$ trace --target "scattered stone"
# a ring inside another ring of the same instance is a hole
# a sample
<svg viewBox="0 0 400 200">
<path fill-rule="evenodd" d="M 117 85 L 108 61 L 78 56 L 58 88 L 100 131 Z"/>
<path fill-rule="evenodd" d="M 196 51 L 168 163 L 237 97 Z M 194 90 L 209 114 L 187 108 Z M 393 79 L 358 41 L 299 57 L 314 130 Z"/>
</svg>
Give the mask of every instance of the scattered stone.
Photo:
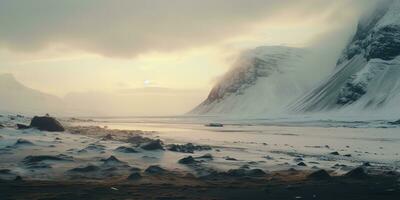
<svg viewBox="0 0 400 200">
<path fill-rule="evenodd" d="M 64 127 L 61 124 L 61 123 L 54 118 L 48 116 L 38 117 L 40 116 L 35 116 L 31 121 L 30 127 L 36 128 L 42 131 L 57 132 L 61 132 L 65 131 Z"/>
<path fill-rule="evenodd" d="M 354 169 L 345 174 L 346 178 L 347 177 L 358 179 L 363 179 L 368 177 L 368 175 L 363 167 L 358 167 Z"/>
<path fill-rule="evenodd" d="M 153 166 L 149 166 L 145 171 L 145 173 L 146 173 L 154 175 L 160 175 L 165 173 L 166 171 L 166 170 L 157 165 L 151 165 Z"/>
<path fill-rule="evenodd" d="M 152 140 L 152 139 L 138 135 L 134 135 L 136 136 L 132 136 L 126 139 L 125 142 L 130 143 L 134 145 L 139 146 L 144 143 L 148 143 L 154 140 Z"/>
<path fill-rule="evenodd" d="M 38 163 L 38 162 L 47 161 L 72 161 L 72 157 L 60 154 L 56 156 L 48 155 L 28 156 L 24 158 L 22 162 L 25 164 Z"/>
<path fill-rule="evenodd" d="M 196 163 L 196 160 L 191 156 L 187 156 L 189 157 L 185 157 L 179 160 L 178 163 L 183 164 L 192 164 Z"/>
<path fill-rule="evenodd" d="M 107 165 L 115 165 L 122 164 L 126 164 L 126 162 L 121 161 L 114 156 L 110 156 L 109 158 L 105 159 L 101 159 L 102 162 Z"/>
<path fill-rule="evenodd" d="M 227 175 L 233 177 L 246 177 L 244 176 L 251 177 L 258 177 L 266 175 L 266 174 L 263 170 L 259 169 L 247 169 L 242 167 L 238 169 L 234 169 L 228 170 Z"/>
<path fill-rule="evenodd" d="M 129 175 L 127 179 L 130 180 L 138 180 L 142 178 L 141 174 L 138 172 L 133 172 L 133 173 Z"/>
<path fill-rule="evenodd" d="M 308 166 L 303 162 L 301 162 L 296 165 L 300 166 Z"/>
<path fill-rule="evenodd" d="M 208 123 L 210 124 L 206 124 L 205 126 L 210 127 L 223 127 L 224 125 L 220 123 Z"/>
<path fill-rule="evenodd" d="M 320 169 L 322 170 L 318 170 L 308 175 L 308 178 L 318 180 L 323 180 L 330 179 L 331 177 L 328 172 L 324 171 L 326 170 Z"/>
<path fill-rule="evenodd" d="M 5 127 L 4 126 L 4 125 L 0 124 L 0 129 Z"/>
<path fill-rule="evenodd" d="M 23 139 L 19 138 L 21 139 L 18 139 L 14 145 L 14 146 L 25 145 L 34 145 L 31 141 Z"/>
<path fill-rule="evenodd" d="M 105 135 L 102 139 L 103 140 L 113 140 L 113 136 L 110 134 Z"/>
<path fill-rule="evenodd" d="M 161 140 L 157 139 L 158 140 L 153 140 L 150 142 L 141 146 L 142 149 L 147 150 L 164 150 L 163 146 L 163 142 Z"/>
<path fill-rule="evenodd" d="M 400 120 L 396 120 L 398 121 L 389 122 L 389 124 L 394 125 L 400 125 Z"/>
<path fill-rule="evenodd" d="M 301 157 L 298 157 L 294 158 L 295 163 L 296 162 L 300 162 L 305 160 Z"/>
<path fill-rule="evenodd" d="M 339 152 L 336 151 L 334 152 L 329 153 L 332 155 L 340 155 Z"/>
<path fill-rule="evenodd" d="M 238 161 L 236 160 L 238 159 L 234 158 L 228 156 L 224 158 L 226 159 L 224 160 L 233 161 Z"/>
<path fill-rule="evenodd" d="M 97 166 L 93 165 L 87 165 L 89 166 L 81 167 L 74 168 L 70 170 L 69 171 L 69 172 L 84 173 L 95 172 L 100 170 L 101 169 Z"/>
<path fill-rule="evenodd" d="M 266 156 L 262 157 L 266 159 L 269 160 L 273 160 L 274 158 L 268 155 Z"/>
<path fill-rule="evenodd" d="M 9 169 L 0 169 L 0 174 L 12 174 L 12 171 Z"/>
<path fill-rule="evenodd" d="M 363 166 L 368 167 L 372 166 L 371 165 L 369 162 L 365 162 L 364 164 L 363 162 Z"/>
<path fill-rule="evenodd" d="M 135 172 L 140 172 L 141 170 L 141 169 L 136 167 L 132 167 L 131 166 L 130 171 Z"/>
<path fill-rule="evenodd" d="M 17 129 L 22 130 L 31 128 L 27 125 L 21 124 L 15 124 L 17 125 Z"/>
<path fill-rule="evenodd" d="M 203 156 L 197 157 L 200 159 L 213 159 L 213 158 L 212 154 L 208 153 L 204 154 Z"/>
<path fill-rule="evenodd" d="M 16 176 L 14 180 L 15 181 L 23 181 L 23 178 L 20 176 Z"/>
<path fill-rule="evenodd" d="M 138 151 L 133 148 L 129 147 L 121 146 L 117 148 L 114 150 L 120 152 L 125 153 L 139 153 Z"/>
<path fill-rule="evenodd" d="M 352 155 L 350 154 L 346 154 L 343 156 L 348 157 L 352 157 Z"/>
<path fill-rule="evenodd" d="M 209 146 L 205 145 L 195 145 L 191 143 L 187 143 L 187 144 L 180 145 L 178 144 L 174 144 L 168 145 L 168 150 L 176 152 L 187 153 L 194 153 L 194 151 L 204 151 L 213 149 Z"/>
</svg>

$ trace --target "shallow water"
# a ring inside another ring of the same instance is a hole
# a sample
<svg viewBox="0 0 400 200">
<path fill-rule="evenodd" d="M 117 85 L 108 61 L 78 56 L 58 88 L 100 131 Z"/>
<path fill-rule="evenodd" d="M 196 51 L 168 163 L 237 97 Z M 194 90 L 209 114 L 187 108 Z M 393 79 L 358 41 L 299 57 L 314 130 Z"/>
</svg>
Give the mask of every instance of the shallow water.
<svg viewBox="0 0 400 200">
<path fill-rule="evenodd" d="M 150 151 L 140 150 L 140 153 L 129 154 L 114 151 L 117 147 L 131 145 L 122 142 L 101 140 L 84 136 L 65 133 L 56 133 L 42 132 L 35 130 L 17 130 L 10 128 L 0 129 L 2 137 L 0 141 L 0 169 L 9 169 L 18 174 L 35 179 L 43 179 L 62 178 L 67 171 L 75 167 L 80 167 L 90 165 L 101 165 L 100 160 L 113 155 L 132 166 L 144 169 L 149 166 L 158 164 L 167 169 L 188 172 L 199 173 L 190 166 L 179 164 L 178 160 L 189 155 L 196 157 L 210 152 L 215 159 L 201 163 L 201 167 L 219 170 L 227 170 L 247 165 L 251 168 L 259 168 L 266 171 L 285 170 L 291 168 L 303 170 L 322 168 L 341 174 L 365 162 L 370 162 L 374 166 L 398 171 L 400 167 L 400 128 L 377 128 L 373 126 L 366 128 L 349 128 L 347 124 L 367 124 L 371 122 L 346 122 L 344 127 L 342 122 L 328 121 L 330 122 L 310 121 L 303 123 L 297 121 L 296 123 L 259 120 L 223 120 L 216 118 L 162 117 L 164 118 L 147 117 L 145 118 L 98 118 L 93 121 L 64 121 L 72 125 L 99 126 L 115 129 L 155 131 L 146 136 L 163 140 L 165 144 L 175 144 L 192 143 L 212 146 L 212 150 L 206 151 L 198 151 L 193 154 L 189 154 L 166 151 Z M 74 162 L 50 162 L 52 167 L 48 169 L 29 169 L 21 162 L 27 155 L 55 155 L 63 154 L 74 157 Z M 27 139 L 36 145 L 7 149 L 7 146 L 11 146 L 20 138 Z M 103 150 L 93 150 L 81 153 L 78 151 L 86 148 L 90 144 L 97 144 L 105 146 Z M 222 122 L 225 127 L 208 127 L 204 125 L 211 122 Z M 305 163 L 306 167 L 296 165 L 301 161 Z M 341 155 L 335 155 L 329 154 L 336 151 Z M 237 160 L 226 160 L 227 156 Z M 56 141 L 56 137 L 61 138 L 61 142 Z M 343 156 L 347 154 L 351 156 Z"/>
</svg>

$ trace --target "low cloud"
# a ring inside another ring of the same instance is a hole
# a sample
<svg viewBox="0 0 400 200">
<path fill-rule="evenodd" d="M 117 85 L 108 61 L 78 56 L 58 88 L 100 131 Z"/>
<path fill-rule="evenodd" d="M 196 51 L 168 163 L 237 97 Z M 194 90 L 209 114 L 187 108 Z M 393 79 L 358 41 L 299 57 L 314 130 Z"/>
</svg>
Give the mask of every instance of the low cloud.
<svg viewBox="0 0 400 200">
<path fill-rule="evenodd" d="M 315 19 L 321 19 L 330 24 L 335 24 L 339 20 L 343 21 L 343 13 L 355 12 L 374 0 L 371 0 L 268 0 L 145 0 L 118 0 L 114 1 L 106 0 L 67 0 L 63 1 L 45 0 L 26 1 L 22 0 L 0 0 L 0 48 L 6 48 L 13 51 L 32 52 L 43 50 L 53 45 L 64 45 L 76 49 L 87 51 L 105 56 L 130 58 L 140 54 L 155 51 L 166 52 L 207 45 L 246 33 L 256 27 L 259 23 L 269 21 L 275 23 L 289 20 L 295 23 Z"/>
</svg>

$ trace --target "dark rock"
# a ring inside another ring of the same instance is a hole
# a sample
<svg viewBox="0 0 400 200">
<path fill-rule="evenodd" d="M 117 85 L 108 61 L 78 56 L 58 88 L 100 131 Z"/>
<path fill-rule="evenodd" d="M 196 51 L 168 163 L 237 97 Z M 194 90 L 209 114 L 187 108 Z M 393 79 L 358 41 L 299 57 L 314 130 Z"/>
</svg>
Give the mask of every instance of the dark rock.
<svg viewBox="0 0 400 200">
<path fill-rule="evenodd" d="M 179 160 L 178 163 L 183 164 L 192 164 L 196 163 L 196 160 L 191 156 L 187 156 L 189 157 L 185 157 Z"/>
<path fill-rule="evenodd" d="M 127 139 L 126 140 L 127 143 L 130 143 L 134 145 L 138 146 L 144 143 L 148 143 L 154 140 L 152 140 L 152 139 L 138 135 L 134 135 L 136 136 L 132 136 Z"/>
<path fill-rule="evenodd" d="M 121 164 L 125 164 L 126 162 L 121 161 L 114 156 L 110 156 L 109 158 L 105 159 L 101 159 L 101 161 L 105 164 L 110 165 Z"/>
<path fill-rule="evenodd" d="M 208 154 L 204 154 L 204 155 L 197 158 L 201 159 L 213 159 L 213 157 L 210 153 L 206 153 Z"/>
<path fill-rule="evenodd" d="M 346 154 L 343 156 L 348 157 L 352 157 L 352 155 L 350 154 Z"/>
<path fill-rule="evenodd" d="M 72 161 L 71 157 L 70 157 L 60 154 L 61 155 L 54 156 L 50 155 L 46 155 L 30 156 L 25 157 L 22 162 L 26 164 L 42 162 L 43 161 Z"/>
<path fill-rule="evenodd" d="M 264 176 L 266 174 L 263 170 L 259 169 L 247 169 L 242 167 L 238 169 L 234 169 L 228 170 L 227 174 L 228 176 L 237 177 L 246 177 L 244 176 L 251 177 L 257 177 Z"/>
<path fill-rule="evenodd" d="M 303 162 L 301 162 L 296 165 L 300 166 L 308 166 Z"/>
<path fill-rule="evenodd" d="M 137 172 L 133 172 L 133 173 L 129 175 L 127 179 L 130 180 L 138 180 L 142 178 L 141 174 Z"/>
<path fill-rule="evenodd" d="M 146 173 L 154 175 L 160 175 L 165 173 L 166 171 L 166 170 L 157 165 L 151 165 L 153 166 L 149 166 L 145 171 L 145 173 Z"/>
<path fill-rule="evenodd" d="M 208 123 L 210 124 L 206 124 L 205 126 L 210 127 L 223 127 L 224 125 L 220 123 Z"/>
<path fill-rule="evenodd" d="M 363 166 L 368 167 L 372 166 L 371 165 L 369 162 L 365 162 L 364 164 L 363 162 Z"/>
<path fill-rule="evenodd" d="M 161 140 L 157 139 L 158 140 L 154 140 L 148 143 L 141 146 L 142 149 L 147 150 L 164 150 L 163 146 L 163 142 Z"/>
<path fill-rule="evenodd" d="M 324 171 L 326 170 L 320 169 L 322 170 L 318 170 L 308 175 L 308 178 L 318 180 L 323 180 L 330 179 L 331 177 L 328 172 Z"/>
<path fill-rule="evenodd" d="M 18 139 L 14 145 L 14 146 L 25 145 L 35 145 L 33 143 L 28 140 L 22 139 Z"/>
<path fill-rule="evenodd" d="M 83 173 L 94 172 L 98 171 L 101 169 L 98 166 L 90 165 L 83 167 L 72 168 L 74 169 L 69 170 L 69 172 Z"/>
<path fill-rule="evenodd" d="M 36 128 L 42 131 L 57 132 L 61 132 L 65 131 L 64 127 L 61 124 L 61 123 L 54 118 L 46 116 L 41 117 L 35 116 L 31 121 L 30 127 Z"/>
<path fill-rule="evenodd" d="M 0 124 L 0 129 L 5 127 L 4 126 L 4 125 Z"/>
<path fill-rule="evenodd" d="M 16 176 L 14 180 L 15 181 L 23 181 L 23 178 L 20 176 Z"/>
<path fill-rule="evenodd" d="M 339 152 L 336 151 L 334 152 L 329 153 L 332 155 L 340 155 Z"/>
<path fill-rule="evenodd" d="M 225 160 L 232 161 L 237 161 L 237 159 L 227 156 L 226 158 L 225 156 Z"/>
<path fill-rule="evenodd" d="M 398 121 L 389 122 L 389 124 L 394 125 L 400 125 L 400 120 L 396 120 Z"/>
<path fill-rule="evenodd" d="M 358 167 L 354 169 L 345 174 L 346 178 L 347 177 L 358 179 L 363 179 L 368 177 L 368 175 L 363 167 Z"/>
<path fill-rule="evenodd" d="M 211 147 L 206 145 L 195 145 L 191 143 L 188 143 L 183 145 L 175 144 L 168 145 L 168 150 L 176 152 L 187 153 L 194 153 L 194 151 L 202 151 L 211 150 Z"/>
<path fill-rule="evenodd" d="M 251 169 L 247 171 L 247 175 L 253 177 L 257 177 L 266 175 L 266 174 L 263 170 L 259 169 Z"/>
<path fill-rule="evenodd" d="M 138 151 L 133 148 L 129 147 L 121 146 L 117 148 L 114 150 L 120 152 L 125 153 L 139 153 Z"/>
<path fill-rule="evenodd" d="M 141 169 L 136 167 L 132 167 L 131 166 L 130 171 L 135 172 L 140 172 L 141 170 Z"/>
<path fill-rule="evenodd" d="M 12 171 L 9 169 L 0 169 L 0 174 L 12 174 Z"/>
<path fill-rule="evenodd" d="M 17 129 L 23 130 L 24 129 L 28 129 L 31 128 L 27 125 L 21 124 L 17 124 Z"/>
<path fill-rule="evenodd" d="M 110 134 L 105 135 L 102 139 L 103 140 L 113 140 L 113 136 Z"/>
</svg>

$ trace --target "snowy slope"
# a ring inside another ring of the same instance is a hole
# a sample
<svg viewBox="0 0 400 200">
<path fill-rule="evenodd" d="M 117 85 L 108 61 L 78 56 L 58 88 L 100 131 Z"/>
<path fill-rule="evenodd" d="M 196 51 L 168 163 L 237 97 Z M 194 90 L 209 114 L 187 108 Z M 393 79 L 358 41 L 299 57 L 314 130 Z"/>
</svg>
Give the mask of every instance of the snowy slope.
<svg viewBox="0 0 400 200">
<path fill-rule="evenodd" d="M 212 90 L 206 100 L 192 111 L 189 114 L 223 115 L 227 114 L 254 115 L 262 114 L 266 112 L 272 112 L 279 109 L 296 96 L 301 94 L 303 87 L 294 80 L 295 73 L 290 73 L 295 71 L 298 63 L 302 61 L 307 52 L 303 49 L 279 46 L 265 46 L 244 52 L 235 63 L 233 67 L 224 76 Z"/>
<path fill-rule="evenodd" d="M 0 112 L 13 112 L 29 114 L 59 113 L 64 113 L 65 109 L 65 105 L 63 101 L 59 98 L 27 87 L 23 85 L 16 80 L 13 75 L 9 74 L 0 74 Z"/>
<path fill-rule="evenodd" d="M 344 51 L 333 74 L 317 87 L 294 104 L 291 109 L 295 111 L 302 112 L 334 111 L 345 112 L 356 112 L 360 111 L 375 112 L 390 112 L 395 113 L 400 111 L 400 83 L 400 0 L 383 1 L 376 10 L 369 15 L 360 20 L 356 34 Z"/>
</svg>

